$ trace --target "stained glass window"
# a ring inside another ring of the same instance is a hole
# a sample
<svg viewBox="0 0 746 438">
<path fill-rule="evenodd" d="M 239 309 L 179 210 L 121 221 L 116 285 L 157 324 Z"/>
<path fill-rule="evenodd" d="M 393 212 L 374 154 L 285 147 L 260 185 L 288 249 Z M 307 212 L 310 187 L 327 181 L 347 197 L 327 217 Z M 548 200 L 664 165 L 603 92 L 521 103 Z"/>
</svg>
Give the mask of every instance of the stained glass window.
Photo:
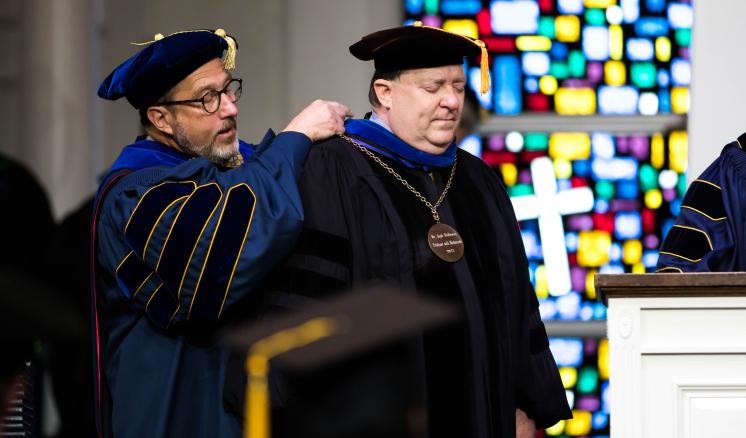
<svg viewBox="0 0 746 438">
<path fill-rule="evenodd" d="M 471 136 L 461 146 L 480 157 L 500 174 L 510 196 L 519 222 L 529 264 L 530 275 L 541 303 L 542 317 L 546 320 L 605 320 L 605 306 L 596 300 L 593 276 L 597 273 L 652 272 L 657 262 L 659 245 L 678 213 L 686 187 L 687 135 L 686 131 L 675 131 L 665 135 L 614 135 L 604 132 L 522 132 L 497 133 L 485 138 Z"/>
<path fill-rule="evenodd" d="M 686 114 L 689 107 L 689 86 L 691 78 L 690 51 L 693 10 L 690 0 L 443 0 L 404 0 L 404 7 L 408 23 L 419 19 L 426 24 L 484 40 L 489 51 L 493 89 L 481 98 L 482 106 L 497 114 L 516 114 L 524 112 L 555 112 L 562 115 L 623 114 L 652 115 L 662 113 Z M 479 85 L 478 65 L 467 64 L 470 82 L 476 92 Z"/>
</svg>

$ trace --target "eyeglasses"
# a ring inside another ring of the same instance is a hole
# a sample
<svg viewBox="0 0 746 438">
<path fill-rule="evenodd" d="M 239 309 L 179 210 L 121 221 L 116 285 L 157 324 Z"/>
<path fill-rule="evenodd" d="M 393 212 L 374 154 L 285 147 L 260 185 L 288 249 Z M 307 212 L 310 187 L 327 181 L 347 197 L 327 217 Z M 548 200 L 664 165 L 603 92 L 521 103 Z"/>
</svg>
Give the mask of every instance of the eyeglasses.
<svg viewBox="0 0 746 438">
<path fill-rule="evenodd" d="M 208 90 L 201 98 L 195 99 L 175 101 L 166 101 L 160 102 L 156 105 L 171 105 L 197 103 L 201 103 L 205 111 L 209 114 L 217 112 L 220 107 L 222 94 L 225 94 L 230 100 L 233 103 L 237 102 L 241 96 L 242 88 L 242 79 L 234 78 L 221 90 Z"/>
</svg>

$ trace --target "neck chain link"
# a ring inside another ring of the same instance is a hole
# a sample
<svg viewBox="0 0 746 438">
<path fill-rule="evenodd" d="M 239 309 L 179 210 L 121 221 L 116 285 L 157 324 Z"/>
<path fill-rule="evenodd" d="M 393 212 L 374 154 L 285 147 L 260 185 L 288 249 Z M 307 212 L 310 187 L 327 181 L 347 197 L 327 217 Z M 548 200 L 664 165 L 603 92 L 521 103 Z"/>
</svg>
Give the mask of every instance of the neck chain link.
<svg viewBox="0 0 746 438">
<path fill-rule="evenodd" d="M 457 165 L 457 155 L 455 156 L 451 171 L 444 189 L 437 201 L 434 205 L 426 199 L 423 195 L 410 184 L 399 174 L 395 170 L 385 163 L 377 156 L 358 142 L 348 136 L 340 135 L 341 138 L 352 144 L 386 170 L 400 182 L 422 202 L 429 208 L 436 223 L 440 222 L 440 218 L 436 210 L 444 200 L 451 186 L 455 173 Z"/>
</svg>

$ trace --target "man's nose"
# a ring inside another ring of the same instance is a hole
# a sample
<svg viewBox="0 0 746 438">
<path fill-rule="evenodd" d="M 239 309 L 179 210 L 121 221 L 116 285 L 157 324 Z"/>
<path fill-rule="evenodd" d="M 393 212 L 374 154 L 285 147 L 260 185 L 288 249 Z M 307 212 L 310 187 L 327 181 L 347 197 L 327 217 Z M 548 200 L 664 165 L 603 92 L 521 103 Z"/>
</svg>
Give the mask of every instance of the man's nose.
<svg viewBox="0 0 746 438">
<path fill-rule="evenodd" d="M 238 115 L 238 110 L 237 103 L 232 101 L 228 95 L 222 94 L 220 102 L 220 108 L 219 110 L 221 118 L 225 118 L 234 117 Z"/>
<path fill-rule="evenodd" d="M 441 105 L 450 109 L 457 109 L 459 105 L 460 101 L 459 95 L 456 90 L 448 90 L 442 98 Z"/>
</svg>

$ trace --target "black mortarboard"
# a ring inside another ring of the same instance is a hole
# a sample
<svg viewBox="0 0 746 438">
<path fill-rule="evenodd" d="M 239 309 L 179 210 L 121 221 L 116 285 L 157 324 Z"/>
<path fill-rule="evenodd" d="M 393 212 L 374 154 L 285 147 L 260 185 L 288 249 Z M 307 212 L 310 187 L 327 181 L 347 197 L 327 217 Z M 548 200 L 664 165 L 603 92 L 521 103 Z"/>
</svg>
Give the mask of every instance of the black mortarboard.
<svg viewBox="0 0 746 438">
<path fill-rule="evenodd" d="M 403 26 L 379 31 L 365 36 L 359 41 L 349 47 L 351 54 L 357 58 L 365 61 L 374 60 L 375 68 L 382 72 L 463 64 L 463 57 L 481 55 L 481 92 L 486 93 L 489 89 L 488 56 L 484 42 L 465 36 L 449 32 L 435 27 L 425 26 L 418 21 L 411 26 Z"/>
<path fill-rule="evenodd" d="M 169 90 L 194 71 L 211 60 L 223 56 L 223 52 L 228 50 L 223 64 L 229 70 L 235 67 L 235 56 L 237 44 L 234 38 L 221 29 L 214 30 L 198 30 L 178 32 L 165 37 L 161 34 L 157 34 L 152 42 L 145 43 L 145 47 L 120 65 L 103 81 L 98 91 L 98 96 L 110 100 L 116 100 L 125 96 L 130 104 L 137 109 L 153 104 Z"/>
<path fill-rule="evenodd" d="M 231 347 L 248 352 L 246 367 L 249 378 L 246 396 L 246 435 L 255 438 L 268 436 L 268 400 L 266 376 L 268 372 L 268 360 L 275 367 L 298 374 L 315 372 L 326 367 L 331 367 L 352 357 L 358 357 L 433 327 L 457 319 L 459 312 L 449 305 L 411 292 L 406 292 L 386 286 L 374 286 L 368 288 L 346 292 L 334 298 L 316 302 L 302 310 L 282 315 L 234 329 L 224 337 L 224 342 Z M 366 362 L 377 359 L 365 357 Z M 393 388 L 398 392 L 404 388 Z"/>
</svg>

